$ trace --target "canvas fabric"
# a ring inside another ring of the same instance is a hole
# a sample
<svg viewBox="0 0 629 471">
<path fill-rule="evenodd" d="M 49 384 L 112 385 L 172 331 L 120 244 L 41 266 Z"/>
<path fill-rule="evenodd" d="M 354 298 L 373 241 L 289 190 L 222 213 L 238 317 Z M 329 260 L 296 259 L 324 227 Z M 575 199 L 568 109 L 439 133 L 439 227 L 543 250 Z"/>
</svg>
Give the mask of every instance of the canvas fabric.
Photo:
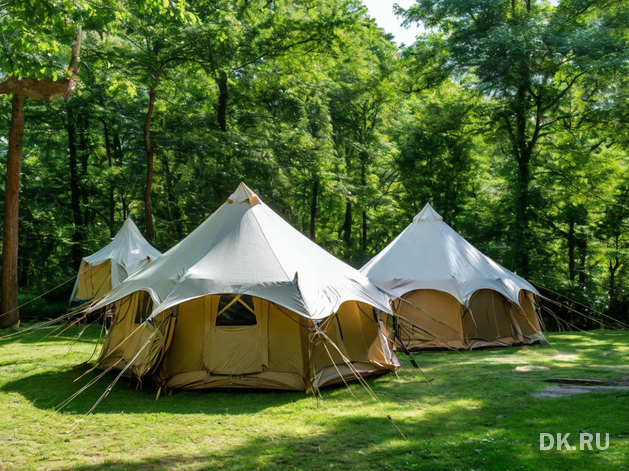
<svg viewBox="0 0 629 471">
<path fill-rule="evenodd" d="M 82 259 L 71 297 L 71 301 L 85 301 L 100 298 L 120 284 L 129 276 L 135 273 L 151 262 L 159 258 L 161 253 L 154 248 L 148 243 L 132 220 L 128 218 L 110 244 L 93 254 Z"/>
<path fill-rule="evenodd" d="M 184 240 L 140 271 L 127 279 L 93 308 L 112 308 L 113 323 L 99 360 L 100 366 L 120 369 L 134 360 L 128 371 L 138 376 L 151 376 L 163 389 L 197 389 L 221 387 L 313 390 L 354 375 L 355 369 L 367 374 L 384 374 L 395 370 L 400 365 L 390 347 L 380 312 L 390 313 L 387 297 L 357 271 L 329 254 L 293 228 L 267 206 L 242 183 L 227 202 Z M 237 299 L 250 299 L 247 309 L 256 322 L 245 325 L 221 325 L 217 318 Z M 140 347 L 148 341 L 145 353 Z"/>
<path fill-rule="evenodd" d="M 395 300 L 394 305 L 399 318 L 396 332 L 402 342 L 411 350 L 425 348 L 473 348 L 545 342 L 535 304 L 536 289 L 527 281 L 498 264 L 480 252 L 453 230 L 428 203 L 408 227 L 390 244 L 362 268 L 361 272 Z"/>
</svg>

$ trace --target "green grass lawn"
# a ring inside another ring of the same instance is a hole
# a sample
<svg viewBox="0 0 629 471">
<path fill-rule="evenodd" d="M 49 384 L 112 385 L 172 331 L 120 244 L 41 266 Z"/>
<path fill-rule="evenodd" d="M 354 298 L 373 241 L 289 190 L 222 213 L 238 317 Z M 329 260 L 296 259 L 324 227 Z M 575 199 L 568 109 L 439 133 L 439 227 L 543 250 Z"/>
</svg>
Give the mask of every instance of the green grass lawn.
<svg viewBox="0 0 629 471">
<path fill-rule="evenodd" d="M 88 369 L 78 365 L 91 355 L 98 329 L 94 327 L 66 354 L 78 330 L 70 329 L 59 338 L 41 339 L 47 331 L 0 343 L 0 469 L 70 469 L 89 470 L 120 469 L 302 469 L 541 470 L 629 469 L 629 391 L 615 391 L 551 399 L 535 398 L 530 395 L 546 388 L 545 378 L 560 377 L 615 380 L 629 377 L 629 332 L 612 331 L 548 334 L 553 346 L 502 349 L 468 352 L 433 352 L 414 355 L 434 385 L 431 387 L 401 354 L 406 371 L 368 381 L 382 403 L 378 404 L 358 385 L 324 390 L 321 399 L 299 393 L 251 392 L 177 392 L 156 401 L 152 385 L 138 391 L 123 378 L 97 410 L 73 431 L 73 426 L 101 395 L 114 376 L 105 377 L 59 412 L 52 409 L 98 374 L 92 373 L 73 384 L 73 380 Z M 610 433 L 610 445 L 606 451 L 539 451 L 539 432 L 571 433 L 570 444 L 578 444 L 579 431 Z M 388 413 L 405 436 L 406 440 L 387 418 Z"/>
</svg>

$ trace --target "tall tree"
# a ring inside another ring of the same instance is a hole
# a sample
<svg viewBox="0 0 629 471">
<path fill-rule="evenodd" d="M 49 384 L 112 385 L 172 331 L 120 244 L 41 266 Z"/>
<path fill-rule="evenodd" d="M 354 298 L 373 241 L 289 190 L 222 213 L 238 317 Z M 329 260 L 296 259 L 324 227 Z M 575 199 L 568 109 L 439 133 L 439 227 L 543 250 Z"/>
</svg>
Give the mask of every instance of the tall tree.
<svg viewBox="0 0 629 471">
<path fill-rule="evenodd" d="M 11 130 L 7 158 L 7 170 L 3 235 L 2 277 L 0 307 L 0 329 L 13 326 L 19 323 L 17 282 L 18 270 L 18 235 L 19 183 L 24 122 L 24 105 L 26 100 L 52 100 L 63 97 L 67 99 L 75 84 L 75 76 L 78 71 L 82 29 L 102 31 L 106 25 L 110 25 L 121 16 L 121 3 L 116 0 L 105 0 L 97 4 L 70 0 L 50 1 L 25 1 L 11 0 L 0 6 L 0 28 L 2 32 L 2 44 L 0 52 L 0 69 L 7 78 L 0 84 L 0 94 L 12 96 Z M 141 1 L 146 9 L 166 9 L 161 1 Z M 66 68 L 62 64 L 70 57 L 70 64 Z"/>
<path fill-rule="evenodd" d="M 4 54 L 0 54 L 0 69 L 11 75 L 0 84 L 0 94 L 12 95 L 11 130 L 9 134 L 4 212 L 1 292 L 0 307 L 0 328 L 15 326 L 19 322 L 18 299 L 18 256 L 19 186 L 24 125 L 24 107 L 26 99 L 35 100 L 52 100 L 62 97 L 67 97 L 74 86 L 74 76 L 78 70 L 81 35 L 81 26 L 71 22 L 69 26 L 64 20 L 64 9 L 70 7 L 69 2 L 63 5 L 42 5 L 36 2 L 8 2 L 2 7 L 4 11 L 0 22 L 4 32 Z M 59 66 L 43 55 L 58 44 L 70 45 L 69 34 L 70 29 L 76 33 L 74 44 L 71 48 L 70 61 L 65 77 L 58 80 Z"/>
<path fill-rule="evenodd" d="M 422 51 L 431 51 L 430 57 L 445 57 L 439 66 L 447 63 L 451 74 L 467 86 L 491 99 L 487 116 L 492 131 L 503 135 L 508 143 L 508 151 L 514 163 L 515 176 L 513 190 L 514 226 L 513 265 L 521 275 L 528 275 L 531 246 L 531 185 L 541 148 L 565 121 L 575 116 L 569 106 L 571 95 L 577 87 L 584 87 L 590 95 L 603 85 L 594 78 L 605 71 L 618 70 L 625 66 L 628 53 L 622 32 L 627 28 L 619 18 L 606 15 L 606 9 L 623 4 L 621 0 L 594 0 L 585 5 L 579 0 L 562 0 L 556 8 L 545 1 L 529 0 L 520 1 L 488 0 L 418 0 L 414 6 L 403 12 L 407 22 L 419 22 L 435 32 L 428 34 L 415 45 Z M 627 14 L 626 9 L 616 13 L 622 16 Z"/>
</svg>

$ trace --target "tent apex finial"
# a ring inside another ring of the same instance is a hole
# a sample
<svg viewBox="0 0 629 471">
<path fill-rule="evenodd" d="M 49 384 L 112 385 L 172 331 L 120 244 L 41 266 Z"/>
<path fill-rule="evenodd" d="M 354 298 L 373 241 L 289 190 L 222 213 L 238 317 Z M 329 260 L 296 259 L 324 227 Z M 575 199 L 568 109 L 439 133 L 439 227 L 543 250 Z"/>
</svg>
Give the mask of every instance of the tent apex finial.
<svg viewBox="0 0 629 471">
<path fill-rule="evenodd" d="M 428 202 L 423 208 L 413 219 L 413 223 L 417 223 L 425 221 L 433 222 L 438 221 L 443 221 L 443 217 L 436 212 Z"/>
<path fill-rule="evenodd" d="M 260 203 L 259 197 L 243 182 L 241 182 L 234 193 L 228 198 L 227 203 L 230 204 L 236 203 L 237 204 L 245 203 L 249 203 L 252 207 Z"/>
</svg>

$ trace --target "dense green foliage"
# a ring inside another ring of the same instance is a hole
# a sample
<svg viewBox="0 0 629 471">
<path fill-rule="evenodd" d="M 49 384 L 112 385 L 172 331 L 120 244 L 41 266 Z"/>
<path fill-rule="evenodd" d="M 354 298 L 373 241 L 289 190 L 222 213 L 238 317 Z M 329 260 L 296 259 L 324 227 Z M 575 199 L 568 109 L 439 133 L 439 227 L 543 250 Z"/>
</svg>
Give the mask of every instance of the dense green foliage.
<svg viewBox="0 0 629 471">
<path fill-rule="evenodd" d="M 478 351 L 422 353 L 414 356 L 433 383 L 432 388 L 404 355 L 399 356 L 407 369 L 368 381 L 381 405 L 356 384 L 323 390 L 320 399 L 300 392 L 218 391 L 178 391 L 155 400 L 155 389 L 145 385 L 140 389 L 122 379 L 94 412 L 73 429 L 115 377 L 109 373 L 58 412 L 53 409 L 98 375 L 95 370 L 73 383 L 88 368 L 75 366 L 91 356 L 100 326 L 95 324 L 77 341 L 78 327 L 72 327 L 57 337 L 50 329 L 0 342 L 0 466 L 8 470 L 196 470 L 219 469 L 260 470 L 319 470 L 330 469 L 397 470 L 549 470 L 621 470 L 626 468 L 629 445 L 626 416 L 629 411 L 629 390 L 615 390 L 551 399 L 530 396 L 547 388 L 546 378 L 583 378 L 617 382 L 625 387 L 629 356 L 629 333 L 625 331 L 595 331 L 583 333 L 552 333 L 547 336 L 553 346 L 518 347 Z M 609 448 L 604 451 L 539 451 L 539 433 L 570 433 L 569 444 L 579 446 L 579 432 L 602 433 L 602 445 L 609 432 Z"/>
<path fill-rule="evenodd" d="M 156 248 L 166 251 L 217 209 L 242 179 L 287 220 L 331 252 L 358 267 L 387 245 L 429 201 L 448 223 L 492 258 L 530 279 L 627 320 L 629 303 L 629 183 L 627 179 L 629 6 L 621 0 L 560 0 L 557 5 L 538 0 L 420 0 L 401 16 L 426 25 L 426 34 L 402 50 L 369 19 L 359 0 L 203 0 L 183 2 L 109 1 L 97 2 L 8 2 L 0 7 L 4 38 L 0 50 L 0 74 L 47 76 L 64 73 L 75 24 L 83 24 L 84 34 L 76 89 L 67 101 L 27 102 L 20 215 L 20 285 L 23 293 L 38 294 L 74 276 L 80 258 L 105 245 L 128 215 L 145 228 L 144 201 L 147 156 L 143 133 L 152 85 L 159 70 L 150 134 L 155 159 L 152 201 Z M 6 97 L 0 100 L 0 172 L 3 175 L 11 104 Z"/>
</svg>

